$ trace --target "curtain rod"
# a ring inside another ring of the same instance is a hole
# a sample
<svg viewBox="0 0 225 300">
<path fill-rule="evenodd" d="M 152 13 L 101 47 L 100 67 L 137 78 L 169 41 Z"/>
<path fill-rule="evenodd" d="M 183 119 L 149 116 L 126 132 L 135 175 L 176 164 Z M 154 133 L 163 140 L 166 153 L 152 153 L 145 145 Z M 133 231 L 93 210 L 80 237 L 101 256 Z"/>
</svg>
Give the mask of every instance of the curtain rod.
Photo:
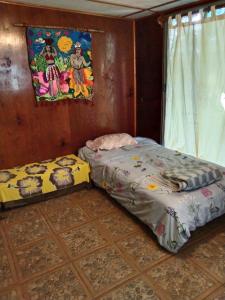
<svg viewBox="0 0 225 300">
<path fill-rule="evenodd" d="M 105 32 L 102 30 L 90 28 L 76 28 L 72 27 L 56 26 L 52 26 L 36 25 L 20 23 L 15 23 L 17 24 L 13 24 L 13 26 L 20 27 L 31 27 L 35 28 L 34 27 L 40 28 L 57 29 L 67 29 L 80 31 L 85 32 L 103 33 Z"/>
<path fill-rule="evenodd" d="M 194 6 L 193 7 L 188 9 L 189 8 L 180 11 L 180 14 L 183 14 L 189 12 L 191 9 L 191 11 L 195 11 L 202 8 L 204 9 L 205 8 L 210 7 L 216 5 L 214 6 L 222 5 L 224 4 L 225 6 L 225 1 L 223 0 L 218 0 L 220 1 L 215 1 L 207 3 L 204 4 L 204 3 Z M 177 14 L 178 13 L 173 13 L 171 14 L 166 15 L 168 16 L 173 16 Z"/>
<path fill-rule="evenodd" d="M 199 9 L 203 8 L 203 9 L 214 5 L 217 6 L 221 5 L 225 5 L 225 0 L 221 0 L 217 1 L 214 1 L 206 3 L 199 4 L 195 6 L 181 10 L 177 9 L 176 12 L 166 13 L 168 14 L 163 15 L 163 14 L 159 16 L 157 20 L 161 27 L 162 26 L 163 28 L 163 25 L 167 20 L 169 17 L 170 16 L 174 17 L 177 13 L 181 14 L 181 15 L 186 13 L 190 11 L 195 11 Z"/>
</svg>

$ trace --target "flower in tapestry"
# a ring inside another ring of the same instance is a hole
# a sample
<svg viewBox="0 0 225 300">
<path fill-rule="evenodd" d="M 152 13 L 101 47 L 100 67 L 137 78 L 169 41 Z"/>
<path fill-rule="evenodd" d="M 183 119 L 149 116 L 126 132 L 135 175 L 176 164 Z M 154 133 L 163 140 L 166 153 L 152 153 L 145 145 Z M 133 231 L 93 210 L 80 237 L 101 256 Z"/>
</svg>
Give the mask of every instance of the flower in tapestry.
<svg viewBox="0 0 225 300">
<path fill-rule="evenodd" d="M 33 84 L 37 101 L 54 101 L 66 99 L 83 99 L 92 100 L 93 96 L 93 78 L 91 44 L 91 34 L 87 32 L 81 32 L 73 30 L 49 29 L 28 27 L 27 32 L 28 54 Z"/>
</svg>

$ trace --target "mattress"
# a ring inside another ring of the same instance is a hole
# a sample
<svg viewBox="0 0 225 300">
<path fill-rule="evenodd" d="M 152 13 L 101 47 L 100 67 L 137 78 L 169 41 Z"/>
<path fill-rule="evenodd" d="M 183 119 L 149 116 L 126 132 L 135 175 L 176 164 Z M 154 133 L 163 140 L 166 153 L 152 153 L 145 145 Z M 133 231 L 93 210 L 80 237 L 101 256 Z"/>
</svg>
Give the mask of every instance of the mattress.
<svg viewBox="0 0 225 300">
<path fill-rule="evenodd" d="M 206 187 L 192 191 L 184 192 L 173 192 L 169 186 L 164 184 L 160 174 L 165 170 L 169 168 L 184 164 L 193 157 L 166 148 L 149 139 L 140 138 L 137 145 L 125 146 L 121 148 L 108 151 L 101 151 L 95 152 L 85 146 L 79 150 L 79 157 L 89 162 L 91 167 L 91 177 L 95 184 L 104 189 L 124 207 L 143 222 L 148 225 L 157 237 L 159 244 L 171 252 L 175 253 L 187 242 L 191 235 L 191 231 L 224 214 L 225 212 L 225 168 L 217 166 L 223 175 L 222 179 Z"/>
<path fill-rule="evenodd" d="M 0 203 L 16 202 L 20 200 L 28 199 L 42 195 L 69 188 L 84 182 L 89 182 L 89 175 L 90 169 L 89 165 L 78 157 L 72 154 L 64 156 L 55 159 L 51 159 L 40 162 L 37 162 L 20 166 L 10 169 L 0 170 Z"/>
</svg>

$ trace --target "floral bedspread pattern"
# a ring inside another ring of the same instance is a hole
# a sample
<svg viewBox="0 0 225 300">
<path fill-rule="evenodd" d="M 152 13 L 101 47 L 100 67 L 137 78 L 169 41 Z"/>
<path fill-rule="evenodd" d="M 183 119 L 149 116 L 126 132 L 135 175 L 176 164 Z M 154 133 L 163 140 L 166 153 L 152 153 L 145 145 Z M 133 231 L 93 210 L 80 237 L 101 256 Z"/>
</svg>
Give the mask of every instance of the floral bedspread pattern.
<svg viewBox="0 0 225 300">
<path fill-rule="evenodd" d="M 171 167 L 175 167 L 194 159 L 194 158 L 172 150 L 167 149 L 149 139 L 140 139 L 137 145 L 127 146 L 109 151 L 104 151 L 94 152 L 86 147 L 80 149 L 79 156 L 89 162 L 91 166 L 91 177 L 96 184 L 104 189 L 122 205 L 133 214 L 150 227 L 157 237 L 160 244 L 171 252 L 176 253 L 189 239 L 192 231 L 221 215 L 225 213 L 225 168 L 219 167 L 223 175 L 222 179 L 206 187 L 192 191 L 186 192 L 173 192 L 169 186 L 165 184 L 160 174 L 165 170 Z"/>
<path fill-rule="evenodd" d="M 89 182 L 89 176 L 90 168 L 88 163 L 83 161 L 78 157 L 72 154 L 54 159 L 47 160 L 37 163 L 32 163 L 27 165 L 6 170 L 0 170 L 0 202 L 6 202 L 18 200 L 35 196 L 65 188 L 85 182 Z"/>
</svg>

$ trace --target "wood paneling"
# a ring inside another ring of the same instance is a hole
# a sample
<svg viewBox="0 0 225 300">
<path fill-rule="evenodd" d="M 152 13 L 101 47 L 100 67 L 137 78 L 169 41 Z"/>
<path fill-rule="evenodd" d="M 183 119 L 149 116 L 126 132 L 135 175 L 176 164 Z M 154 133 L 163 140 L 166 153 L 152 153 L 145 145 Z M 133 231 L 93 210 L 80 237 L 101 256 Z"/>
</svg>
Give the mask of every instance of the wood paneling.
<svg viewBox="0 0 225 300">
<path fill-rule="evenodd" d="M 39 8 L 34 8 L 0 3 L 0 130 L 0 169 L 22 164 L 50 158 L 74 152 L 88 139 L 94 138 L 102 134 L 117 132 L 124 132 L 133 133 L 135 124 L 134 119 L 134 67 L 132 21 L 127 21 L 51 10 Z M 94 90 L 95 95 L 93 104 L 87 104 L 80 102 L 65 101 L 58 103 L 52 103 L 38 106 L 35 102 L 28 62 L 25 34 L 25 29 L 12 26 L 15 23 L 20 23 L 57 26 L 93 28 L 104 30 L 104 33 L 93 33 L 93 65 L 95 81 Z"/>
<path fill-rule="evenodd" d="M 160 143 L 161 121 L 161 109 L 162 105 L 161 101 L 162 95 L 162 73 L 163 51 L 163 31 L 157 22 L 157 18 L 156 15 L 136 21 L 136 43 L 137 85 L 137 135 L 153 138 Z"/>
</svg>

